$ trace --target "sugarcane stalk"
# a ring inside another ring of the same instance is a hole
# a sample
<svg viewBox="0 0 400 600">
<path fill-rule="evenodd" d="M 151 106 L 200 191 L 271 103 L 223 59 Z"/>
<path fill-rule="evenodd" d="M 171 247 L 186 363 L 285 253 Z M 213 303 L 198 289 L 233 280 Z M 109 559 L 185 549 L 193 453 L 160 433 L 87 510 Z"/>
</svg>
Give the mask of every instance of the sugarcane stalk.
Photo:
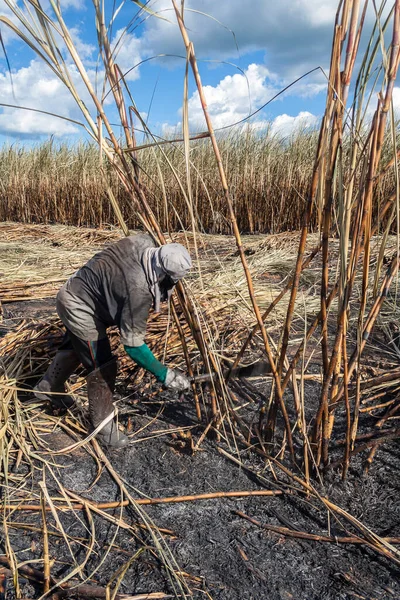
<svg viewBox="0 0 400 600">
<path fill-rule="evenodd" d="M 237 355 L 227 376 L 227 380 L 229 380 L 231 372 L 235 370 L 243 357 L 246 350 L 259 328 L 258 321 L 252 328 Z M 291 288 L 294 281 L 294 276 L 290 277 L 285 286 L 270 304 L 263 314 L 262 317 L 263 323 L 269 315 L 284 296 Z M 307 258 L 302 263 L 301 271 L 304 271 L 309 266 L 313 259 L 318 253 L 321 247 L 321 243 L 319 243 L 311 252 Z"/>
<path fill-rule="evenodd" d="M 46 594 L 49 592 L 51 584 L 50 558 L 49 557 L 49 544 L 47 523 L 46 516 L 46 507 L 45 498 L 43 493 L 41 493 L 41 505 L 42 521 L 43 543 L 43 593 Z"/>
<path fill-rule="evenodd" d="M 240 511 L 235 510 L 234 513 L 250 522 L 260 528 L 277 533 L 278 535 L 282 535 L 299 539 L 314 541 L 334 543 L 353 544 L 362 544 L 369 545 L 366 541 L 361 538 L 354 536 L 330 536 L 313 534 L 288 528 L 289 527 L 281 527 L 268 524 L 262 523 Z M 400 537 L 387 537 L 383 539 L 389 543 L 394 544 L 400 543 Z"/>
<path fill-rule="evenodd" d="M 213 148 L 217 164 L 226 203 L 229 211 L 230 219 L 236 242 L 246 279 L 249 293 L 254 312 L 261 332 L 268 359 L 270 362 L 277 390 L 277 401 L 281 409 L 285 423 L 289 446 L 292 456 L 294 457 L 291 429 L 289 420 L 281 391 L 279 375 L 276 368 L 265 327 L 258 304 L 255 298 L 254 287 L 241 239 L 236 217 L 230 195 L 226 177 L 218 145 L 208 110 L 207 105 L 194 51 L 194 47 L 188 36 L 181 14 L 178 9 L 175 0 L 171 0 L 173 5 L 178 23 L 195 80 L 200 100 Z"/>
</svg>

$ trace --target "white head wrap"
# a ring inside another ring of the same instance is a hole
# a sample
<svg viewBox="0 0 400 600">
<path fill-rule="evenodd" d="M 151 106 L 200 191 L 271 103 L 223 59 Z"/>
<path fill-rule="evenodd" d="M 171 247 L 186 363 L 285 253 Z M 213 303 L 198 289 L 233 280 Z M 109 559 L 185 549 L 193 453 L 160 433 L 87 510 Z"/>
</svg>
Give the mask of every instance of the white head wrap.
<svg viewBox="0 0 400 600">
<path fill-rule="evenodd" d="M 143 254 L 142 262 L 149 288 L 154 298 L 154 311 L 159 313 L 160 309 L 161 294 L 159 284 L 166 274 L 170 277 L 174 284 L 185 276 L 191 268 L 192 264 L 189 252 L 185 247 L 177 243 L 170 243 L 157 248 L 147 248 Z M 168 301 L 172 293 L 173 288 L 168 291 Z"/>
</svg>

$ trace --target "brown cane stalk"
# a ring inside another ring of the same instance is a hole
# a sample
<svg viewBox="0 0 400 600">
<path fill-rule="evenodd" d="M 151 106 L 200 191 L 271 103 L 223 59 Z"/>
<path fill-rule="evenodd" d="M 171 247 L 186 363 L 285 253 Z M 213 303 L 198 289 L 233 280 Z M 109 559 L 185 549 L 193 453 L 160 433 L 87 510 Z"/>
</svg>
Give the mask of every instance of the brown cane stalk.
<svg viewBox="0 0 400 600">
<path fill-rule="evenodd" d="M 337 90 L 338 95 L 333 104 L 333 130 L 331 136 L 327 172 L 325 176 L 324 187 L 324 200 L 322 242 L 322 269 L 321 292 L 321 333 L 322 339 L 321 343 L 322 349 L 323 370 L 326 375 L 329 367 L 328 356 L 328 344 L 327 311 L 326 302 L 328 293 L 329 263 L 329 239 L 331 224 L 331 217 L 333 198 L 333 179 L 339 145 L 343 114 L 342 106 L 340 82 L 340 52 L 342 31 L 341 27 L 337 27 L 334 38 L 331 70 L 330 77 L 332 81 L 333 89 Z"/>
<path fill-rule="evenodd" d="M 369 545 L 364 539 L 353 536 L 341 537 L 343 536 L 331 536 L 311 534 L 306 532 L 290 529 L 286 527 L 273 526 L 273 525 L 262 523 L 240 511 L 234 511 L 234 513 L 262 529 L 274 532 L 278 534 L 299 539 L 303 539 L 313 541 L 350 544 L 362 544 Z M 392 544 L 396 544 L 400 543 L 400 538 L 396 537 L 385 537 L 384 540 Z"/>
<path fill-rule="evenodd" d="M 107 589 L 100 586 L 85 584 L 78 584 L 75 582 L 69 582 L 65 583 L 61 583 L 59 588 L 56 587 L 56 591 L 53 597 L 58 598 L 64 598 L 68 596 L 79 597 L 90 599 L 102 599 L 107 600 Z M 18 571 L 21 576 L 41 584 L 45 581 L 43 572 L 28 565 L 18 565 Z M 172 597 L 171 595 L 155 592 L 156 593 L 140 594 L 128 597 L 132 600 L 164 600 Z M 10 561 L 4 556 L 0 556 L 0 564 L 11 566 Z M 114 600 L 124 600 L 125 594 L 117 594 Z M 52 586 L 57 586 L 57 580 L 51 579 Z M 12 574 L 11 569 L 8 573 Z"/>
<path fill-rule="evenodd" d="M 356 249 L 353 254 L 353 274 L 363 245 L 364 249 L 363 289 L 359 320 L 359 338 L 357 347 L 350 360 L 348 371 L 350 378 L 356 365 L 359 361 L 367 339 L 379 312 L 392 280 L 399 266 L 394 259 L 381 288 L 381 292 L 371 310 L 366 323 L 362 326 L 363 314 L 365 310 L 369 268 L 370 239 L 372 234 L 370 223 L 373 185 L 381 154 L 386 122 L 399 62 L 400 10 L 400 2 L 397 0 L 395 5 L 391 55 L 388 70 L 388 81 L 384 101 L 378 107 L 373 124 L 374 133 L 370 156 L 369 167 L 364 200 L 364 208 L 360 227 L 360 231 L 366 232 L 363 242 L 356 245 Z M 356 402 L 352 431 L 352 439 L 354 440 L 357 430 L 359 399 L 358 395 Z M 343 384 L 334 399 L 335 403 L 343 393 Z"/>
<path fill-rule="evenodd" d="M 215 492 L 193 495 L 152 498 L 138 498 L 134 500 L 136 504 L 145 506 L 163 504 L 194 502 L 204 500 L 227 498 L 256 497 L 263 496 L 273 496 L 283 494 L 278 490 L 247 490 L 241 491 Z M 59 504 L 55 505 L 56 509 L 63 512 L 84 509 L 86 505 L 90 508 L 95 508 L 100 510 L 120 508 L 120 507 L 129 506 L 130 500 L 107 502 L 95 502 L 85 499 L 81 502 L 78 501 L 79 496 L 76 493 L 69 504 Z M 5 510 L 20 511 L 30 511 L 34 512 L 43 510 L 47 513 L 51 508 L 47 506 L 43 509 L 42 505 L 34 504 L 11 504 L 5 506 Z"/>
<path fill-rule="evenodd" d="M 47 524 L 46 515 L 46 507 L 44 495 L 42 492 L 41 497 L 41 505 L 42 521 L 43 543 L 43 593 L 46 594 L 49 592 L 51 584 L 50 559 L 49 558 L 49 544 Z"/>
<path fill-rule="evenodd" d="M 234 369 L 236 369 L 244 354 L 249 344 L 260 327 L 257 322 L 248 335 L 227 374 L 227 380 L 229 380 L 231 374 Z M 278 294 L 265 311 L 262 316 L 262 320 L 265 321 L 268 316 L 284 296 L 292 287 L 294 280 L 294 276 L 290 277 L 282 291 Z M 313 259 L 318 253 L 321 247 L 321 243 L 319 243 L 311 252 L 307 258 L 302 262 L 301 271 L 304 271 L 309 266 Z"/>
<path fill-rule="evenodd" d="M 367 295 L 369 279 L 370 250 L 371 240 L 371 225 L 372 197 L 373 179 L 375 172 L 375 166 L 377 162 L 378 121 L 379 119 L 377 111 L 375 122 L 377 126 L 374 129 L 374 134 L 372 137 L 371 150 L 369 164 L 369 170 L 367 178 L 367 188 L 365 193 L 362 223 L 364 227 L 364 250 L 363 273 L 361 303 L 359 313 L 357 337 L 358 348 L 361 348 L 361 333 L 363 330 L 363 322 L 367 301 Z M 357 368 L 356 400 L 355 400 L 353 421 L 351 429 L 351 446 L 357 434 L 360 400 L 360 368 Z M 360 367 L 361 356 L 361 352 L 359 352 L 357 358 L 357 363 Z"/>
<path fill-rule="evenodd" d="M 332 377 L 335 368 L 338 360 L 338 354 L 340 346 L 340 339 L 343 333 L 344 324 L 346 317 L 346 311 L 350 300 L 356 274 L 358 261 L 360 257 L 365 244 L 365 241 L 361 234 L 365 227 L 368 212 L 365 208 L 363 195 L 361 195 L 361 200 L 357 212 L 359 225 L 354 228 L 359 232 L 353 245 L 347 273 L 347 280 L 345 285 L 341 307 L 338 317 L 338 325 L 329 368 L 329 379 Z M 319 449 L 319 455 L 321 450 L 319 446 L 320 434 L 319 430 L 324 412 L 327 406 L 329 387 L 330 380 L 328 380 L 323 389 L 321 401 L 314 426 L 313 440 Z M 327 422 L 325 419 L 325 436 L 322 436 L 322 443 L 324 447 L 324 462 L 327 463 L 327 445 L 329 441 L 329 437 L 327 427 Z M 372 132 L 376 131 L 376 118 L 372 126 Z M 340 279 L 336 285 L 340 287 Z M 372 141 L 375 136 L 372 135 Z M 336 286 L 332 291 L 335 291 Z M 343 382 L 341 387 L 343 388 Z"/>
<path fill-rule="evenodd" d="M 391 285 L 400 265 L 400 258 L 394 257 L 381 286 L 380 292 L 371 308 L 363 328 L 360 347 L 354 350 L 350 358 L 348 369 L 348 376 L 350 379 L 352 375 L 357 363 L 358 354 L 362 352 L 364 349 L 383 303 L 389 291 Z M 337 395 L 332 400 L 332 404 L 337 403 L 343 394 L 343 383 L 339 389 Z"/>
<path fill-rule="evenodd" d="M 325 150 L 327 127 L 331 114 L 331 101 L 333 96 L 334 82 L 331 78 L 332 76 L 332 68 L 329 82 L 325 113 L 321 124 L 316 155 L 306 208 L 304 214 L 298 252 L 288 308 L 285 322 L 283 330 L 283 335 L 280 355 L 278 363 L 279 374 L 282 373 L 283 366 L 289 340 L 290 330 L 300 278 L 301 270 L 311 216 L 313 203 L 319 180 L 321 164 Z M 331 68 L 333 61 L 334 52 L 337 42 L 337 38 L 335 34 L 333 42 L 333 48 L 331 62 Z M 336 15 L 336 25 L 339 17 L 339 10 Z"/>
<path fill-rule="evenodd" d="M 350 2 L 344 2 L 342 14 L 342 24 L 338 25 L 340 6 L 336 16 L 336 22 L 332 48 L 329 82 L 325 114 L 322 122 L 314 170 L 307 204 L 299 247 L 294 279 L 283 332 L 281 353 L 278 364 L 279 375 L 281 376 L 288 345 L 291 324 L 293 316 L 306 240 L 311 214 L 314 195 L 318 187 L 318 183 L 322 181 L 321 165 L 326 142 L 327 125 L 334 117 L 334 127 L 331 139 L 331 152 L 328 172 L 323 189 L 325 198 L 323 238 L 322 236 L 323 259 L 323 274 L 321 288 L 321 306 L 322 346 L 324 373 L 328 370 L 327 327 L 327 313 L 328 273 L 328 247 L 332 200 L 332 185 L 333 173 L 339 141 L 339 135 L 343 113 L 343 106 L 340 95 L 340 56 L 341 46 L 345 37 L 350 7 Z M 272 404 L 267 419 L 267 442 L 271 440 L 275 426 L 276 416 L 276 406 Z M 323 413 L 327 422 L 327 406 L 324 407 Z"/>
<path fill-rule="evenodd" d="M 322 357 L 323 355 L 324 380 L 320 404 L 315 422 L 313 439 L 317 446 L 317 465 L 322 454 L 325 464 L 328 459 L 328 444 L 332 429 L 332 418 L 329 413 L 328 406 L 329 387 L 333 381 L 332 389 L 335 389 L 338 376 L 346 307 L 343 303 L 339 312 L 336 336 L 330 360 L 328 358 L 327 302 L 328 282 L 329 273 L 328 268 L 328 249 L 330 230 L 332 206 L 332 187 L 334 172 L 337 161 L 338 151 L 342 142 L 343 116 L 360 35 L 355 35 L 358 18 L 359 2 L 353 2 L 351 9 L 351 22 L 344 70 L 340 74 L 340 54 L 338 48 L 337 55 L 333 54 L 332 66 L 336 68 L 336 79 L 337 99 L 336 99 L 328 170 L 325 182 L 325 195 L 323 245 L 323 272 L 321 288 Z M 342 276 L 339 281 L 339 289 L 343 287 L 345 268 L 349 216 L 348 205 L 346 210 L 343 214 L 344 219 L 341 232 L 341 246 Z M 350 5 L 346 5 L 343 10 L 345 14 L 346 9 L 350 12 Z M 343 14 L 342 23 L 348 22 Z M 322 428 L 322 437 L 319 430 L 320 424 Z M 321 438 L 322 446 L 318 443 Z"/>
<path fill-rule="evenodd" d="M 282 390 L 284 391 L 290 379 L 292 371 L 296 366 L 302 354 L 304 346 L 309 340 L 314 333 L 321 319 L 321 310 L 315 318 L 308 330 L 305 339 L 301 342 L 292 359 L 282 384 Z M 329 309 L 339 290 L 340 283 L 337 279 L 332 289 L 327 300 L 327 309 Z M 396 196 L 394 193 L 383 207 L 378 219 L 382 219 L 393 202 Z M 357 261 L 362 252 L 363 246 L 362 244 L 357 246 L 356 259 L 353 260 L 357 265 Z M 372 231 L 372 236 L 376 233 L 379 225 L 375 225 Z M 351 281 L 354 282 L 356 272 L 353 268 L 352 273 L 353 273 Z M 351 282 L 348 282 L 347 286 L 348 288 Z M 346 292 L 349 293 L 349 288 Z"/>
<path fill-rule="evenodd" d="M 342 479 L 344 480 L 346 477 L 349 464 L 351 437 L 351 414 L 349 396 L 348 388 L 349 384 L 348 371 L 347 342 L 347 317 L 346 319 L 342 338 L 343 350 L 343 379 L 344 395 L 346 415 L 346 440 L 343 461 Z"/>
<path fill-rule="evenodd" d="M 376 121 L 377 125 L 371 152 L 369 172 L 368 174 L 365 204 L 365 233 L 362 296 L 359 317 L 359 333 L 363 330 L 362 324 L 367 300 L 367 293 L 369 278 L 370 250 L 372 198 L 374 179 L 377 172 L 382 150 L 388 111 L 389 111 L 395 79 L 397 74 L 400 33 L 400 1 L 398 0 L 395 5 L 391 53 L 388 70 L 387 79 L 388 79 L 384 101 L 379 103 L 376 115 Z M 358 425 L 360 398 L 359 393 L 359 385 L 357 385 L 357 392 L 352 429 L 352 440 L 355 440 Z M 360 363 L 362 348 L 362 341 L 359 334 L 358 345 L 357 363 Z M 360 368 L 357 371 L 357 378 L 360 378 Z"/>
<path fill-rule="evenodd" d="M 225 199 L 229 212 L 231 223 L 240 257 L 246 278 L 249 293 L 257 321 L 262 335 L 265 348 L 271 367 L 275 382 L 277 391 L 277 401 L 281 409 L 284 418 L 289 447 L 292 455 L 294 457 L 291 429 L 289 420 L 281 391 L 279 374 L 276 368 L 265 327 L 258 304 L 255 298 L 253 283 L 244 251 L 239 230 L 228 187 L 225 171 L 212 124 L 209 114 L 198 68 L 193 45 L 190 41 L 184 22 L 176 4 L 175 0 L 171 0 L 174 8 L 177 20 L 185 46 L 188 59 L 191 65 L 204 115 L 211 140 L 218 168 Z"/>
</svg>

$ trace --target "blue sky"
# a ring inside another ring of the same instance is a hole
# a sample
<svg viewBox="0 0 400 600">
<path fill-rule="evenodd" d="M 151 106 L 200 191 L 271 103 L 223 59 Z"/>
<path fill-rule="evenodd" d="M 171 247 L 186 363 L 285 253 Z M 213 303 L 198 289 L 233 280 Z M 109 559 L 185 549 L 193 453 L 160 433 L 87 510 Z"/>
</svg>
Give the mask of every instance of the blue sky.
<svg viewBox="0 0 400 600">
<path fill-rule="evenodd" d="M 255 0 L 245 3 L 241 0 L 185 0 L 185 21 L 194 44 L 211 116 L 216 128 L 228 126 L 242 119 L 267 102 L 287 85 L 316 66 L 328 71 L 333 27 L 338 0 Z M 164 19 L 157 18 L 142 11 L 130 0 L 122 3 L 104 2 L 108 21 L 115 5 L 120 7 L 112 28 L 111 39 L 113 43 L 125 32 L 115 61 L 124 73 L 133 68 L 127 78 L 134 101 L 153 133 L 160 135 L 178 132 L 180 128 L 185 64 L 184 48 L 170 0 L 152 0 L 146 5 Z M 0 61 L 0 102 L 35 108 L 81 121 L 82 115 L 70 93 L 57 78 L 14 33 L 2 24 L 1 30 L 12 72 L 12 86 L 4 55 Z M 269 123 L 274 131 L 287 136 L 296 126 L 316 124 L 323 113 L 326 89 L 326 79 L 321 71 L 317 71 L 302 80 L 256 115 L 253 121 L 259 126 Z M 60 140 L 75 141 L 85 136 L 84 131 L 76 125 L 58 118 L 12 108 L 2 108 L 0 112 L 0 141 L 36 141 L 55 136 Z M 91 81 L 102 81 L 99 66 L 94 12 L 91 0 L 60 0 L 62 12 Z M 191 131 L 196 132 L 205 128 L 194 82 L 190 76 L 189 95 L 189 115 Z M 77 77 L 74 81 L 90 109 L 92 102 Z M 0 14 L 15 20 L 6 2 L 0 0 Z M 117 118 L 112 105 L 107 102 L 105 106 L 112 122 Z M 45 11 L 50 11 L 50 3 L 46 0 L 41 3 Z M 372 8 L 367 16 L 367 28 L 373 19 Z M 399 87 L 395 91 L 395 101 L 400 105 Z M 24 10 L 23 2 L 16 2 L 17 6 Z"/>
</svg>

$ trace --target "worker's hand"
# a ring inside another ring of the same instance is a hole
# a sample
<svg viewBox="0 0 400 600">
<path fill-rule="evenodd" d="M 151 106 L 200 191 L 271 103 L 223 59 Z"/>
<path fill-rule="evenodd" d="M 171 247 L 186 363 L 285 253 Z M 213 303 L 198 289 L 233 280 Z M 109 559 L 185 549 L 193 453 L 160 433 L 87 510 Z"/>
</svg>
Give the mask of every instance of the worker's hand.
<svg viewBox="0 0 400 600">
<path fill-rule="evenodd" d="M 168 389 L 174 390 L 180 392 L 190 389 L 190 382 L 188 378 L 184 374 L 177 370 L 170 369 L 168 368 L 167 374 L 164 382 L 164 386 Z"/>
</svg>

